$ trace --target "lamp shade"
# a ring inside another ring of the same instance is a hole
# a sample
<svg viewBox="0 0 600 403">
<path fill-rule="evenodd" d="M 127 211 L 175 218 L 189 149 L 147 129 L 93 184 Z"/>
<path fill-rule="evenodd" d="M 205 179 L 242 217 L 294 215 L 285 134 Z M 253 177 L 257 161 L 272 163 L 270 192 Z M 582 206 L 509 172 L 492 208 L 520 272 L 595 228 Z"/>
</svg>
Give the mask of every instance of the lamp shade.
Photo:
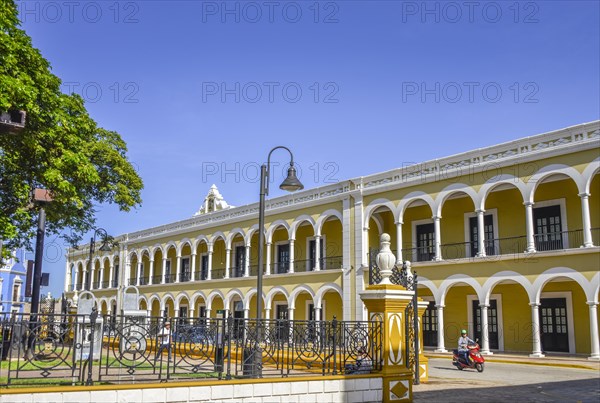
<svg viewBox="0 0 600 403">
<path fill-rule="evenodd" d="M 280 189 L 292 192 L 303 189 L 304 187 L 297 177 L 295 168 L 291 165 L 289 166 L 287 178 L 280 184 Z"/>
</svg>

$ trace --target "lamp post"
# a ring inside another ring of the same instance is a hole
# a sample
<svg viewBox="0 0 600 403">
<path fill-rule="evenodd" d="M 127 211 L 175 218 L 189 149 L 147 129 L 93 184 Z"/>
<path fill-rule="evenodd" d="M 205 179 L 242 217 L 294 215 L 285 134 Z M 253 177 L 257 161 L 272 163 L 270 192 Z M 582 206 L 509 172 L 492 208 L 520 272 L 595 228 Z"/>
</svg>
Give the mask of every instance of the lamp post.
<svg viewBox="0 0 600 403">
<path fill-rule="evenodd" d="M 262 317 L 262 275 L 264 244 L 264 226 L 265 204 L 265 196 L 268 195 L 269 185 L 269 175 L 271 154 L 278 149 L 284 149 L 288 151 L 290 155 L 290 165 L 286 179 L 279 185 L 280 189 L 292 192 L 298 190 L 302 190 L 304 187 L 297 177 L 293 159 L 293 154 L 287 147 L 281 146 L 277 146 L 272 149 L 268 155 L 267 163 L 261 166 L 260 194 L 259 211 L 259 238 L 257 284 L 257 310 L 256 317 L 258 323 Z"/>
<path fill-rule="evenodd" d="M 263 304 L 262 295 L 262 278 L 263 274 L 262 269 L 263 265 L 264 239 L 265 196 L 268 195 L 270 162 L 271 154 L 276 150 L 281 148 L 287 150 L 290 154 L 290 165 L 286 179 L 280 184 L 280 189 L 292 192 L 303 189 L 304 187 L 297 177 L 294 165 L 292 152 L 286 147 L 282 146 L 277 146 L 270 151 L 268 155 L 267 163 L 261 166 L 260 192 L 259 213 L 259 237 L 257 283 L 257 292 L 256 296 L 257 300 L 256 306 L 257 310 L 256 315 L 256 337 L 254 341 L 254 346 L 249 359 L 252 364 L 252 377 L 260 377 L 262 370 L 262 353 L 260 349 L 260 340 L 262 337 L 261 324 Z"/>
<path fill-rule="evenodd" d="M 97 228 L 94 232 L 92 237 L 90 241 L 90 250 L 88 266 L 88 272 L 85 281 L 86 285 L 85 288 L 88 292 L 91 288 L 92 276 L 92 262 L 95 244 L 96 235 L 100 234 L 102 237 L 102 244 L 99 250 L 102 251 L 111 251 L 114 243 L 111 244 L 110 236 L 108 235 L 107 231 L 102 228 Z"/>
</svg>

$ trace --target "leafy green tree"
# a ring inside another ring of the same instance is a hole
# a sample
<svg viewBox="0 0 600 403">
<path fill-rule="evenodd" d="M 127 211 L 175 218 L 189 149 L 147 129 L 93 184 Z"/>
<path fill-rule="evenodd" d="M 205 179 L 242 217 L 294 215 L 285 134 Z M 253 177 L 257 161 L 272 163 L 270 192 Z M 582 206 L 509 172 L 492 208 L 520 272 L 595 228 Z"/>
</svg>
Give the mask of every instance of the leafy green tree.
<svg viewBox="0 0 600 403">
<path fill-rule="evenodd" d="M 141 204 L 142 181 L 128 159 L 126 144 L 118 133 L 101 128 L 89 115 L 80 96 L 64 94 L 60 91 L 61 80 L 51 72 L 50 64 L 32 44 L 29 36 L 21 29 L 15 0 L 0 0 L 0 111 L 23 110 L 28 114 L 25 129 L 17 134 L 0 134 L 0 239 L 4 241 L 5 250 L 29 245 L 36 228 L 37 209 L 31 204 L 31 190 L 37 187 L 50 190 L 54 201 L 46 206 L 48 234 L 69 233 L 64 236 L 69 242 L 76 242 L 95 225 L 95 205 L 103 203 L 116 204 L 124 212 Z"/>
</svg>

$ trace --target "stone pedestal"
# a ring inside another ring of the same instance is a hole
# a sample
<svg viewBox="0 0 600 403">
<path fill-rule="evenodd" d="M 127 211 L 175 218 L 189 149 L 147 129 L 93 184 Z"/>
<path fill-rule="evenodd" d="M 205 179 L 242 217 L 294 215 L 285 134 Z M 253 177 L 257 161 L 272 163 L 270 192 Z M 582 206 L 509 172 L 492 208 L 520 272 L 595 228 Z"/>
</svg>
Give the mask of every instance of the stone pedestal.
<svg viewBox="0 0 600 403">
<path fill-rule="evenodd" d="M 412 299 L 413 293 L 398 285 L 386 284 L 368 286 L 366 290 L 360 293 L 361 298 L 367 308 L 370 321 L 383 321 L 382 350 L 383 402 L 404 402 L 412 401 L 412 389 L 413 379 L 412 372 L 406 367 L 405 358 L 405 309 Z"/>
<path fill-rule="evenodd" d="M 424 354 L 423 324 L 422 321 L 423 315 L 429 304 L 429 302 L 418 299 L 418 304 L 417 302 L 418 309 L 419 329 L 418 333 L 419 339 L 419 367 L 420 369 L 419 374 L 419 378 L 420 382 L 428 382 L 428 358 Z"/>
</svg>

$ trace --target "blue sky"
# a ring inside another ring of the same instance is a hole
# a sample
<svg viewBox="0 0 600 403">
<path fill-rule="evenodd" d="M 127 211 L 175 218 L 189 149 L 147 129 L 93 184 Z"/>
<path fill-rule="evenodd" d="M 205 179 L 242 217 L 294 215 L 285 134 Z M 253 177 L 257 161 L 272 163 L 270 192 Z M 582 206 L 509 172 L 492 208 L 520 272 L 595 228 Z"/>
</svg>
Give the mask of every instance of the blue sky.
<svg viewBox="0 0 600 403">
<path fill-rule="evenodd" d="M 77 92 L 87 100 L 87 108 L 102 127 L 118 131 L 128 144 L 130 157 L 145 182 L 142 207 L 131 213 L 122 213 L 111 206 L 98 206 L 98 225 L 116 235 L 191 217 L 214 182 L 231 205 L 244 205 L 258 200 L 257 169 L 273 146 L 285 145 L 292 148 L 306 188 L 381 171 L 598 119 L 600 112 L 600 10 L 598 1 L 496 1 L 488 2 L 336 1 L 110 1 L 19 1 L 24 28 L 64 82 L 63 90 Z M 46 242 L 44 270 L 52 272 L 49 290 L 55 295 L 62 291 L 64 275 L 63 241 L 50 236 Z M 275 154 L 277 184 L 288 157 L 283 152 Z M 270 196 L 282 194 L 275 185 Z"/>
</svg>

